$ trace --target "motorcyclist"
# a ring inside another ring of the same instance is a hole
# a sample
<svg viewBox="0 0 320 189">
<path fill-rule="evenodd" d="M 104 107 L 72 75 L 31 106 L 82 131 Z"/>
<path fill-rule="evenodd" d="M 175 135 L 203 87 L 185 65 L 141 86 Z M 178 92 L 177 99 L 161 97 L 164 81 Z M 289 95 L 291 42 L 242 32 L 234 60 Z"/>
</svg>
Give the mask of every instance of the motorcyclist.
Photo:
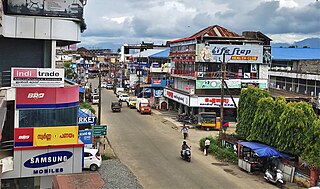
<svg viewBox="0 0 320 189">
<path fill-rule="evenodd" d="M 187 144 L 185 140 L 184 140 L 181 148 L 182 148 L 181 152 L 181 156 L 184 156 L 186 149 L 190 148 Z"/>
</svg>

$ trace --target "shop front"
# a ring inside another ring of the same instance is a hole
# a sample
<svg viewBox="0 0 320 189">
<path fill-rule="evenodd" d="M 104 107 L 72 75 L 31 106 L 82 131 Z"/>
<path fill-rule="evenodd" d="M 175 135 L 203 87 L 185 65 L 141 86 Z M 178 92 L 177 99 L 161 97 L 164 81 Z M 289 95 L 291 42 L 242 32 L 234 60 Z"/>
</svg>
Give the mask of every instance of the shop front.
<svg viewBox="0 0 320 189">
<path fill-rule="evenodd" d="M 168 109 L 171 110 L 178 110 L 179 115 L 180 114 L 185 113 L 189 113 L 190 98 L 189 95 L 182 94 L 178 92 L 165 88 L 164 91 L 164 98 L 165 96 L 168 100 Z"/>
</svg>

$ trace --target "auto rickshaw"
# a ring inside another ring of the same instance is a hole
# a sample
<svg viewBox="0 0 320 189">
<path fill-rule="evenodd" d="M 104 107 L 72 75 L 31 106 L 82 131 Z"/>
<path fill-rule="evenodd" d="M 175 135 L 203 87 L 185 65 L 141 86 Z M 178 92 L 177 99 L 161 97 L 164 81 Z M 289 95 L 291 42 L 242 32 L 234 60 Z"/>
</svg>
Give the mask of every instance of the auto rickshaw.
<svg viewBox="0 0 320 189">
<path fill-rule="evenodd" d="M 199 120 L 198 125 L 201 129 L 210 130 L 219 130 L 220 128 L 220 117 L 216 117 L 216 113 L 214 112 L 200 112 L 199 115 Z"/>
</svg>

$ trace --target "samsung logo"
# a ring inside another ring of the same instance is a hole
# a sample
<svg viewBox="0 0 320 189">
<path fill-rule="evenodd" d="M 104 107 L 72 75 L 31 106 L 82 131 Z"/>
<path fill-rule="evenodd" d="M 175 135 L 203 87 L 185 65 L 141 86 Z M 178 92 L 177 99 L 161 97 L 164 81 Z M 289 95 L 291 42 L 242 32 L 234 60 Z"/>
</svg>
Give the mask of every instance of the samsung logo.
<svg viewBox="0 0 320 189">
<path fill-rule="evenodd" d="M 66 161 L 72 157 L 73 153 L 68 151 L 58 151 L 56 152 L 51 152 L 39 155 L 32 158 L 31 158 L 24 163 L 24 166 L 28 168 L 37 168 L 50 166 L 61 163 Z"/>
</svg>

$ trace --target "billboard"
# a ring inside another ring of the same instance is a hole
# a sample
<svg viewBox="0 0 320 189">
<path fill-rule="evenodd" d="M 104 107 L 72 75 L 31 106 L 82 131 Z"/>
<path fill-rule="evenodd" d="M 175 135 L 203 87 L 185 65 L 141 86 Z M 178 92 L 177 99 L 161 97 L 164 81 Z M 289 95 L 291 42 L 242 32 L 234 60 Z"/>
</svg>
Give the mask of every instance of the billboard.
<svg viewBox="0 0 320 189">
<path fill-rule="evenodd" d="M 64 87 L 64 69 L 60 69 L 40 68 L 13 68 L 15 67 L 11 68 L 11 87 Z"/>
<path fill-rule="evenodd" d="M 190 100 L 190 106 L 193 107 L 201 107 L 220 108 L 221 104 L 221 97 L 192 97 Z M 234 98 L 234 100 L 236 104 L 236 107 L 231 98 L 224 98 L 223 101 L 223 107 L 226 108 L 236 108 L 237 105 L 238 107 L 239 98 Z"/>
<path fill-rule="evenodd" d="M 70 18 L 74 18 L 81 19 L 83 16 L 83 6 L 82 0 L 27 0 L 7 0 L 6 3 L 6 11 L 5 9 L 6 14 L 30 15 L 35 16 L 60 17 Z"/>
<path fill-rule="evenodd" d="M 68 107 L 74 106 L 78 103 L 79 99 L 79 87 L 77 86 L 69 86 L 71 87 L 57 88 L 17 88 L 16 91 L 16 106 L 18 109 L 21 108 L 50 108 L 63 107 L 61 106 Z"/>
<path fill-rule="evenodd" d="M 196 80 L 196 89 L 221 89 L 221 80 Z M 241 80 L 239 79 L 231 79 L 229 80 L 225 80 L 226 84 L 227 82 L 227 87 L 231 89 L 232 88 L 236 88 L 240 89 L 241 87 Z M 226 86 L 225 87 L 226 89 Z"/>
<path fill-rule="evenodd" d="M 78 126 L 65 126 L 63 127 L 48 127 L 34 128 L 34 132 L 33 143 L 34 146 L 52 146 L 57 145 L 74 144 L 78 144 Z"/>
<path fill-rule="evenodd" d="M 221 62 L 223 61 L 223 55 L 225 55 L 225 59 L 224 61 L 227 63 L 258 63 L 262 64 L 263 62 L 263 46 L 257 45 L 235 45 L 215 44 L 199 44 L 197 47 L 197 60 L 195 61 L 202 62 Z"/>
<path fill-rule="evenodd" d="M 165 89 L 164 90 L 164 97 L 171 99 L 175 101 L 183 104 L 189 106 L 189 96 L 182 94 L 179 93 L 171 90 Z"/>
</svg>

